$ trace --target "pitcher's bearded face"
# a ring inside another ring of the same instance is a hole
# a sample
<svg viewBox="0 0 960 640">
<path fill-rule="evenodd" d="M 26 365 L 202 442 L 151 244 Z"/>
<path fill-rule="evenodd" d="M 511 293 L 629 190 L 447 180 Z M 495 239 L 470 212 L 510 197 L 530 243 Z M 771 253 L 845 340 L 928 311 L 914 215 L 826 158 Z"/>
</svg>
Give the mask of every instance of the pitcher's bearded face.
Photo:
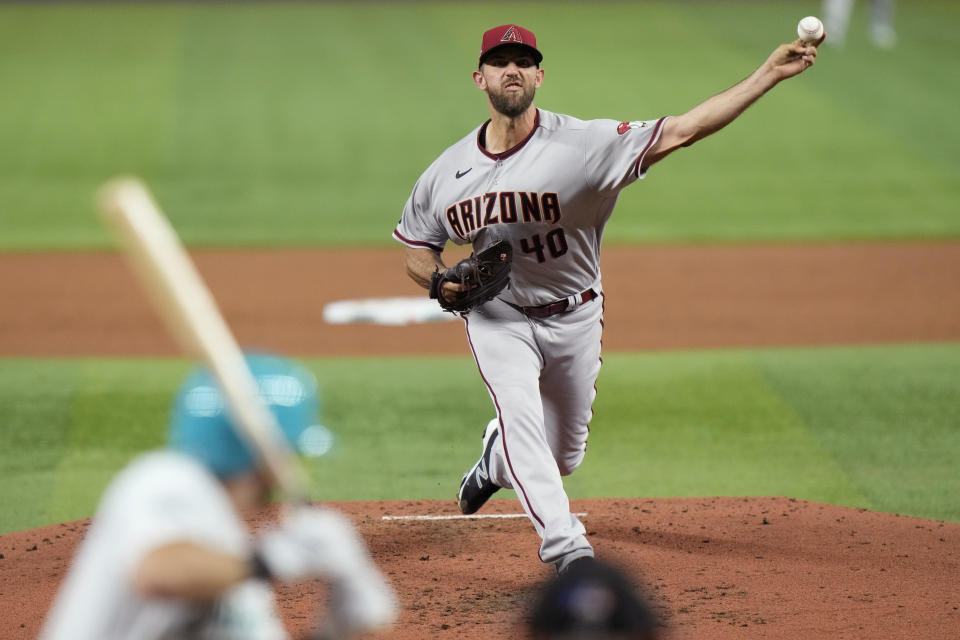
<svg viewBox="0 0 960 640">
<path fill-rule="evenodd" d="M 532 80 L 525 83 L 522 77 L 506 79 L 501 89 L 489 86 L 487 91 L 491 104 L 496 111 L 508 117 L 517 117 L 526 111 L 534 101 L 536 89 Z"/>
<path fill-rule="evenodd" d="M 489 54 L 485 59 L 480 71 L 486 84 L 486 90 L 492 107 L 498 112 L 508 117 L 515 117 L 524 113 L 532 104 L 542 74 L 533 57 L 523 49 L 518 47 L 503 47 Z"/>
</svg>

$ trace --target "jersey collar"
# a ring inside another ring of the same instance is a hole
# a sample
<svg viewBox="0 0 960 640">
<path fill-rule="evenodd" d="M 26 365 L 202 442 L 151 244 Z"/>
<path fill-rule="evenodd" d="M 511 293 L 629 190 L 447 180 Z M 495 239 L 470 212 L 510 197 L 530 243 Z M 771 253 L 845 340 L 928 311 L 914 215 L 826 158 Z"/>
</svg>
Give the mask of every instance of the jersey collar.
<svg viewBox="0 0 960 640">
<path fill-rule="evenodd" d="M 494 160 L 502 160 L 516 153 L 525 146 L 532 137 L 538 128 L 540 123 L 540 109 L 536 109 L 534 125 L 526 138 L 513 147 L 499 154 L 494 154 L 487 151 L 483 144 L 487 128 L 491 120 L 488 119 L 480 128 L 477 135 L 477 147 L 485 156 Z"/>
</svg>

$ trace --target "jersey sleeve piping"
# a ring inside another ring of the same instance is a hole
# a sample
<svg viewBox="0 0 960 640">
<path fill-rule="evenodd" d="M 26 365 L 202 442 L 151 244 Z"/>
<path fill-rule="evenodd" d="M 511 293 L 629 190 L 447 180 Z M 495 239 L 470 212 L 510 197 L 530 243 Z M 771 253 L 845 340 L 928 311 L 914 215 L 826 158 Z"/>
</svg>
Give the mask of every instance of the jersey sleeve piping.
<svg viewBox="0 0 960 640">
<path fill-rule="evenodd" d="M 582 165 L 584 178 L 584 182 L 590 189 L 594 190 L 595 188 L 591 182 L 587 164 L 587 145 L 584 136 L 580 136 L 580 140 L 582 153 Z"/>
<path fill-rule="evenodd" d="M 642 177 L 640 171 L 641 164 L 646 154 L 658 140 L 662 130 L 662 126 L 668 117 L 667 115 L 659 119 L 654 127 L 654 131 L 650 139 L 637 158 L 633 168 L 634 175 L 638 178 Z M 646 170 L 642 173 L 645 174 Z"/>
<path fill-rule="evenodd" d="M 396 230 L 393 230 L 393 237 L 400 242 L 412 248 L 425 249 L 429 249 L 438 253 L 442 253 L 443 247 L 430 243 L 422 241 L 413 240 L 405 237 Z"/>
</svg>

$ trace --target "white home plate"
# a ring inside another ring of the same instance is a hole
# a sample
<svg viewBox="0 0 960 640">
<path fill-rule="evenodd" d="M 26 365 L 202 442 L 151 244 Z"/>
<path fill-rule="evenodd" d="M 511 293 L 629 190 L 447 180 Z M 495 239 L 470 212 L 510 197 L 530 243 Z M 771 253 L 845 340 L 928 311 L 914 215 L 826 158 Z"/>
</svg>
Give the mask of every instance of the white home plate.
<svg viewBox="0 0 960 640">
<path fill-rule="evenodd" d="M 435 300 L 424 297 L 394 297 L 336 301 L 325 305 L 323 312 L 324 320 L 330 324 L 368 323 L 393 326 L 434 322 L 442 322 L 455 320 L 456 316 L 441 309 Z"/>
</svg>

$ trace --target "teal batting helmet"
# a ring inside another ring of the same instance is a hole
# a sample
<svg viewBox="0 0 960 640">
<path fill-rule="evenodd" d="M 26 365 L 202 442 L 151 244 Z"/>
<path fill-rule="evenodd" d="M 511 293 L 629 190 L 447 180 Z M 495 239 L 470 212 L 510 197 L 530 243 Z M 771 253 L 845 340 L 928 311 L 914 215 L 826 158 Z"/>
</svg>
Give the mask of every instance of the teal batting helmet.
<svg viewBox="0 0 960 640">
<path fill-rule="evenodd" d="M 259 456 L 236 431 L 228 413 L 226 403 L 216 378 L 207 368 L 194 369 L 181 386 L 174 403 L 169 438 L 170 447 L 197 459 L 219 477 L 226 478 L 251 470 L 258 465 Z M 246 361 L 258 385 L 261 397 L 276 419 L 285 438 L 293 450 L 300 453 L 317 454 L 318 433 L 328 434 L 323 427 L 316 424 L 319 407 L 317 382 L 310 372 L 288 359 L 268 354 L 245 354 Z"/>
</svg>

